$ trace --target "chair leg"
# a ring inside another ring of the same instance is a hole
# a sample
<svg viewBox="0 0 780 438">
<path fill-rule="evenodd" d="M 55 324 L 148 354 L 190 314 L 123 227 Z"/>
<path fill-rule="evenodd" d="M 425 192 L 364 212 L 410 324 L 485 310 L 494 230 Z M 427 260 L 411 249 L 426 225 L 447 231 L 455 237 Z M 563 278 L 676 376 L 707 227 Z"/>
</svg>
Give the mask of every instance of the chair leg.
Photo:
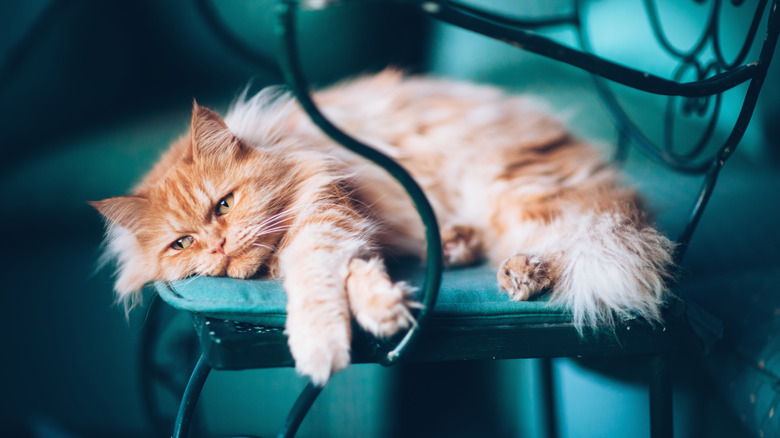
<svg viewBox="0 0 780 438">
<path fill-rule="evenodd" d="M 672 385 L 670 369 L 667 355 L 664 354 L 655 356 L 651 360 L 650 402 L 650 432 L 651 438 L 669 438 L 673 437 Z"/>
<path fill-rule="evenodd" d="M 559 436 L 557 419 L 558 420 L 555 398 L 555 384 L 552 363 L 552 358 L 541 358 L 541 377 L 543 397 L 544 421 L 548 438 L 556 438 Z"/>
<path fill-rule="evenodd" d="M 297 399 L 288 416 L 284 424 L 277 435 L 278 438 L 292 438 L 296 433 L 301 423 L 319 394 L 324 387 L 317 386 L 309 382 Z"/>
<path fill-rule="evenodd" d="M 192 418 L 197 402 L 206 379 L 210 372 L 211 368 L 207 363 L 204 356 L 201 356 L 196 365 L 191 375 L 183 395 L 177 416 L 174 429 L 173 438 L 180 438 L 188 436 Z"/>
</svg>

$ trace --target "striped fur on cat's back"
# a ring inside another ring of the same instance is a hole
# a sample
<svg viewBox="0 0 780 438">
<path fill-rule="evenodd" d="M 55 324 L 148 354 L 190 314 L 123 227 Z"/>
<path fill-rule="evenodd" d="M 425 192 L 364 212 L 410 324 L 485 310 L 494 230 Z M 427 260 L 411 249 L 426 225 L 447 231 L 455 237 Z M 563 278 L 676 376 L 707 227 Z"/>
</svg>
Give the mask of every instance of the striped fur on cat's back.
<svg viewBox="0 0 780 438">
<path fill-rule="evenodd" d="M 325 138 L 289 96 L 273 88 L 237 100 L 224 119 L 195 103 L 190 133 L 180 138 L 129 195 L 92 203 L 108 219 L 107 255 L 117 261 L 116 292 L 130 306 L 144 283 L 156 280 L 170 281 L 194 275 L 282 277 L 288 297 L 287 334 L 297 369 L 320 384 L 349 363 L 350 318 L 377 336 L 388 336 L 412 324 L 408 286 L 390 281 L 383 260 L 386 254 L 423 256 L 424 230 L 406 194 L 388 174 Z M 635 191 L 620 186 L 617 172 L 605 164 L 595 149 L 572 135 L 531 98 L 507 95 L 496 88 L 424 77 L 406 77 L 391 69 L 378 74 L 344 82 L 314 95 L 326 115 L 338 125 L 399 162 L 417 179 L 432 203 L 441 228 L 446 265 L 452 267 L 488 261 L 497 269 L 497 288 L 522 301 L 549 289 L 552 300 L 568 306 L 578 327 L 612 326 L 616 319 L 640 316 L 657 322 L 672 268 L 672 243 L 652 227 Z"/>
</svg>

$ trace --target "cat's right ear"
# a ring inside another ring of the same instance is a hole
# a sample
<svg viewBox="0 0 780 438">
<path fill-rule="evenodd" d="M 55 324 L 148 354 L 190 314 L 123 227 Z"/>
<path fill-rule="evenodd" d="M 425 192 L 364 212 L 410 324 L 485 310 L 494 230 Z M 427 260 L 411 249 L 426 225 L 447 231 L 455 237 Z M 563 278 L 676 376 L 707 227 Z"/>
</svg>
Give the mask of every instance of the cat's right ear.
<svg viewBox="0 0 780 438">
<path fill-rule="evenodd" d="M 148 202 L 145 198 L 134 196 L 126 196 L 105 199 L 100 201 L 91 201 L 87 203 L 95 208 L 110 222 L 133 231 L 140 228 L 144 210 Z"/>
<path fill-rule="evenodd" d="M 224 121 L 219 115 L 207 108 L 199 105 L 193 99 L 193 108 L 191 125 L 192 145 L 193 157 L 212 156 L 227 152 L 235 154 L 241 152 L 242 146 L 240 142 L 230 131 Z"/>
</svg>

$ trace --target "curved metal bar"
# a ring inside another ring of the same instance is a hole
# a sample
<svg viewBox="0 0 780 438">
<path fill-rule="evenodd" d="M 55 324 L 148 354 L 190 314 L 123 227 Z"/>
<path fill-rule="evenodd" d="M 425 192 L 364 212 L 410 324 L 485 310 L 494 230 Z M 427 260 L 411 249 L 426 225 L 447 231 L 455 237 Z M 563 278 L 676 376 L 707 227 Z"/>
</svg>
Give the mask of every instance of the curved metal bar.
<svg viewBox="0 0 780 438">
<path fill-rule="evenodd" d="M 769 9 L 768 24 L 764 43 L 758 58 L 760 60 L 754 64 L 760 67 L 755 77 L 751 80 L 744 100 L 734 128 L 723 146 L 718 153 L 717 162 L 722 165 L 731 155 L 744 134 L 751 119 L 762 87 L 772 59 L 780 34 L 780 13 L 777 0 L 773 0 L 772 4 Z"/>
<path fill-rule="evenodd" d="M 690 244 L 691 239 L 706 206 L 712 194 L 720 172 L 724 163 L 714 162 L 709 169 L 700 189 L 699 195 L 690 211 L 689 217 L 683 229 L 679 234 L 676 240 L 677 246 L 675 249 L 674 257 L 675 265 L 679 267 Z"/>
<path fill-rule="evenodd" d="M 519 48 L 551 58 L 579 68 L 604 78 L 639 90 L 661 95 L 670 95 L 690 97 L 700 97 L 720 93 L 751 79 L 756 73 L 758 66 L 754 63 L 740 66 L 733 69 L 699 81 L 683 83 L 672 81 L 613 62 L 589 53 L 574 49 L 532 32 L 500 24 L 486 19 L 482 16 L 468 12 L 456 3 L 446 0 L 422 0 L 421 6 L 422 10 L 433 17 L 442 21 L 498 40 Z"/>
<path fill-rule="evenodd" d="M 774 29 L 778 26 L 777 21 L 776 0 L 769 9 L 767 38 L 758 61 L 750 64 L 755 66 L 755 76 L 751 81 L 742 106 L 742 110 L 729 137 L 724 144 L 714 156 L 696 161 L 686 154 L 675 154 L 669 151 L 658 148 L 651 140 L 647 138 L 625 112 L 613 93 L 603 80 L 598 77 L 593 77 L 595 87 L 597 92 L 620 128 L 628 134 L 639 149 L 652 158 L 677 171 L 694 174 L 702 174 L 710 172 L 711 163 L 719 159 L 725 150 L 729 156 L 734 149 L 744 133 L 753 111 L 756 99 L 766 73 L 772 53 L 769 48 L 775 46 L 777 37 Z M 579 36 L 580 44 L 585 51 L 592 51 L 585 26 L 579 26 Z M 706 73 L 713 66 L 709 66 L 701 74 Z M 694 149 L 700 149 L 704 146 L 698 145 Z"/>
<path fill-rule="evenodd" d="M 753 112 L 775 48 L 780 30 L 780 17 L 779 19 L 776 0 L 771 5 L 767 20 L 768 24 L 767 35 L 756 65 L 757 69 L 755 77 L 751 80 L 743 102 L 741 111 L 729 136 L 713 158 L 695 163 L 680 158 L 657 148 L 634 124 L 622 109 L 612 92 L 600 78 L 593 77 L 597 90 L 618 124 L 621 130 L 628 133 L 640 149 L 655 159 L 676 170 L 691 173 L 706 173 L 698 198 L 692 207 L 687 222 L 677 239 L 678 245 L 675 256 L 678 266 L 683 259 L 702 214 L 711 196 L 721 169 L 736 147 L 744 134 Z M 584 27 L 579 28 L 581 45 L 587 50 L 591 50 Z"/>
<path fill-rule="evenodd" d="M 239 39 L 232 33 L 216 11 L 210 0 L 196 0 L 195 3 L 199 12 L 212 31 L 222 43 L 240 56 L 256 64 L 260 67 L 269 71 L 275 76 L 282 76 L 278 66 L 268 58 L 269 57 L 259 52 Z"/>
<path fill-rule="evenodd" d="M 710 166 L 710 159 L 698 162 L 679 159 L 666 150 L 660 148 L 644 134 L 625 112 L 612 91 L 600 77 L 593 75 L 592 80 L 596 91 L 617 125 L 619 130 L 632 141 L 637 148 L 652 159 L 667 166 L 676 171 L 691 174 L 704 174 Z M 585 25 L 580 25 L 578 29 L 579 42 L 583 50 L 590 51 L 592 50 Z"/>
<path fill-rule="evenodd" d="M 370 160 L 388 171 L 404 188 L 411 198 L 424 224 L 427 244 L 426 265 L 421 307 L 416 316 L 417 323 L 408 331 L 395 348 L 378 358 L 379 362 L 385 365 L 393 364 L 400 359 L 413 343 L 435 303 L 440 285 L 443 265 L 441 240 L 435 215 L 422 190 L 407 171 L 392 159 L 348 135 L 335 126 L 322 114 L 314 103 L 309 93 L 308 86 L 301 69 L 296 34 L 296 1 L 282 0 L 277 5 L 277 21 L 276 32 L 279 37 L 279 55 L 286 81 L 305 111 L 316 125 L 332 139 L 356 153 Z"/>
<path fill-rule="evenodd" d="M 664 150 L 659 149 L 654 142 L 644 135 L 638 127 L 623 110 L 613 93 L 604 82 L 604 81 L 597 77 L 593 78 L 594 87 L 618 126 L 632 141 L 637 148 L 652 159 L 676 171 L 689 174 L 700 174 L 705 173 L 708 169 L 712 160 L 708 159 L 699 161 L 682 160 Z"/>
<path fill-rule="evenodd" d="M 709 170 L 700 194 L 692 210 L 687 223 L 677 240 L 679 245 L 675 257 L 678 264 L 682 260 L 689 245 L 696 227 L 710 198 L 720 171 L 727 160 L 735 150 L 744 133 L 751 118 L 770 64 L 780 33 L 780 13 L 777 9 L 777 0 L 773 0 L 769 13 L 766 37 L 759 56 L 759 63 L 761 68 L 755 78 L 751 81 L 744 100 L 734 128 L 721 149 Z"/>
<path fill-rule="evenodd" d="M 649 389 L 650 427 L 650 438 L 665 438 L 674 436 L 673 408 L 673 388 L 670 367 L 670 360 L 668 354 L 661 354 L 650 358 L 650 365 L 651 375 Z"/>
<path fill-rule="evenodd" d="M 630 142 L 631 140 L 628 134 L 621 129 L 617 129 L 617 133 L 616 146 L 613 154 L 611 158 L 612 162 L 618 165 L 625 163 L 628 157 L 630 150 Z"/>
<path fill-rule="evenodd" d="M 667 153 L 679 160 L 684 161 L 693 160 L 701 154 L 709 143 L 714 133 L 719 116 L 722 102 L 722 94 L 715 95 L 715 103 L 709 121 L 704 129 L 698 140 L 692 148 L 685 152 L 676 152 L 674 146 L 674 138 L 675 103 L 677 98 L 673 97 L 668 98 L 665 112 L 664 125 L 664 148 Z M 703 102 L 690 102 L 688 108 L 683 108 L 683 113 L 692 113 L 695 111 L 699 116 L 703 116 L 706 112 L 711 97 L 705 98 L 693 98 Z M 706 76 L 711 68 L 718 68 L 711 64 L 708 68 L 703 71 L 697 67 L 697 74 L 699 77 Z M 682 77 L 686 64 L 682 64 L 675 74 L 675 78 Z"/>
<path fill-rule="evenodd" d="M 162 313 L 161 308 L 161 301 L 156 294 L 151 301 L 144 326 L 141 335 L 139 343 L 139 370 L 141 385 L 141 395 L 146 416 L 150 422 L 156 433 L 160 436 L 166 435 L 170 430 L 170 419 L 163 418 L 159 413 L 156 400 L 154 394 L 152 381 L 157 373 L 152 359 L 154 347 L 154 342 L 160 334 L 160 330 Z M 179 395 L 177 389 L 172 393 Z"/>
<path fill-rule="evenodd" d="M 459 4 L 451 3 L 451 6 L 478 17 L 502 25 L 530 29 L 570 24 L 571 25 L 578 25 L 579 16 L 575 13 L 564 15 L 543 17 L 531 19 L 512 18 L 485 11 L 463 4 Z"/>
<path fill-rule="evenodd" d="M 743 62 L 752 47 L 760 22 L 765 10 L 768 0 L 760 0 L 755 13 L 744 42 L 740 51 L 732 62 L 730 63 L 725 60 L 720 44 L 718 23 L 717 18 L 713 23 L 712 38 L 713 52 L 720 63 L 725 70 L 731 69 Z M 731 2 L 736 6 L 740 6 L 742 2 Z"/>
<path fill-rule="evenodd" d="M 205 356 L 202 355 L 198 361 L 193 371 L 185 390 L 176 419 L 173 435 L 173 438 L 187 437 L 189 433 L 192 417 L 200 394 L 206 379 L 211 371 L 211 367 L 207 363 Z"/>
<path fill-rule="evenodd" d="M 176 400 L 180 400 L 184 393 L 187 381 L 181 378 L 190 376 L 199 354 L 194 354 L 198 351 L 197 341 L 194 335 L 183 340 L 184 343 L 177 343 L 171 346 L 165 332 L 175 317 L 176 311 L 156 294 L 152 298 L 143 325 L 139 342 L 139 377 L 141 384 L 141 392 L 145 413 L 157 436 L 164 436 L 170 434 L 170 427 L 174 419 L 169 415 L 165 415 L 169 410 L 164 407 L 159 396 L 159 392 L 164 390 Z M 164 363 L 156 361 L 161 351 L 159 346 L 164 346 L 168 350 L 175 346 L 177 350 L 175 355 L 176 363 Z M 177 351 L 183 346 L 186 351 Z"/>
<path fill-rule="evenodd" d="M 775 0 L 770 7 L 769 15 L 767 19 L 768 27 L 765 42 L 759 55 L 759 61 L 753 64 L 758 68 L 755 77 L 751 80 L 743 102 L 741 111 L 729 136 L 713 158 L 696 163 L 684 161 L 660 150 L 640 131 L 621 108 L 614 95 L 604 82 L 597 77 L 593 78 L 597 90 L 618 124 L 634 141 L 639 149 L 673 169 L 689 173 L 706 173 L 699 195 L 691 209 L 686 224 L 676 240 L 678 244 L 675 257 L 678 266 L 683 259 L 699 221 L 715 187 L 720 171 L 727 160 L 736 148 L 744 133 L 751 118 L 780 33 L 780 20 L 777 9 L 777 0 Z M 580 42 L 586 50 L 590 50 L 585 30 L 580 27 Z"/>
<path fill-rule="evenodd" d="M 718 0 L 714 1 L 707 19 L 707 25 L 697 41 L 687 52 L 680 50 L 673 46 L 666 36 L 659 15 L 657 6 L 653 0 L 645 0 L 644 2 L 649 21 L 651 28 L 659 43 L 667 52 L 673 56 L 684 60 L 688 60 L 695 57 L 697 53 L 701 52 L 711 35 L 713 23 L 717 21 L 717 14 L 720 4 Z"/>
<path fill-rule="evenodd" d="M 674 126 L 674 99 L 668 99 L 664 124 L 665 140 L 665 146 L 668 153 L 677 159 L 683 161 L 691 160 L 702 154 L 715 131 L 722 103 L 722 93 L 715 96 L 715 102 L 712 114 L 699 139 L 696 143 L 690 150 L 683 152 L 677 152 L 673 146 Z"/>
<path fill-rule="evenodd" d="M 300 425 L 316 399 L 324 387 L 317 386 L 309 382 L 297 399 L 284 424 L 277 435 L 278 438 L 290 438 L 295 435 Z"/>
</svg>

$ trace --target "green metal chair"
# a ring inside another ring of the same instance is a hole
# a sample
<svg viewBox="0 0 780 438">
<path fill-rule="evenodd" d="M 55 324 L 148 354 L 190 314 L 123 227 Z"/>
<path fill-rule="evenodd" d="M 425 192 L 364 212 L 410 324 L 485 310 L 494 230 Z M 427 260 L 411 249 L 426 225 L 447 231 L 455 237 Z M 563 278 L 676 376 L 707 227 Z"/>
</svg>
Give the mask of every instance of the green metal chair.
<svg viewBox="0 0 780 438">
<path fill-rule="evenodd" d="M 382 166 L 407 189 L 426 228 L 427 258 L 424 266 L 411 262 L 398 267 L 394 274 L 421 286 L 422 308 L 415 311 L 417 325 L 395 339 L 383 341 L 355 329 L 352 362 L 391 365 L 401 362 L 524 358 L 646 356 L 652 365 L 649 380 L 651 437 L 672 437 L 672 397 L 668 354 L 692 341 L 706 347 L 719 336 L 719 323 L 680 297 L 668 301 L 664 326 L 654 326 L 640 320 L 623 321 L 613 333 L 580 335 L 566 311 L 541 300 L 514 304 L 498 294 L 493 270 L 480 267 L 443 272 L 440 239 L 435 216 L 419 186 L 397 163 L 338 129 L 323 116 L 313 102 L 301 68 L 296 39 L 296 16 L 301 8 L 331 7 L 331 2 L 280 0 L 277 5 L 280 62 L 288 85 L 312 120 L 335 141 Z M 688 53 L 677 50 L 666 39 L 653 0 L 645 0 L 647 15 L 659 42 L 680 64 L 672 79 L 665 79 L 593 55 L 581 14 L 581 2 L 576 2 L 571 13 L 539 20 L 514 19 L 448 0 L 397 0 L 399 4 L 437 19 L 579 68 L 593 74 L 595 88 L 613 116 L 620 134 L 617 157 L 624 157 L 631 143 L 661 165 L 685 174 L 702 175 L 702 184 L 686 223 L 678 237 L 677 263 L 682 260 L 723 166 L 739 143 L 752 116 L 780 31 L 776 1 L 759 0 L 743 47 L 730 63 L 722 55 L 716 26 L 722 1 L 715 0 L 700 41 Z M 165 303 L 192 314 L 201 354 L 184 391 L 174 430 L 174 437 L 188 436 L 199 393 L 211 369 L 230 370 L 293 366 L 283 329 L 285 296 L 279 281 L 203 278 L 155 285 Z M 714 120 L 709 123 L 698 145 L 678 153 L 669 134 L 661 145 L 655 145 L 627 115 L 607 83 L 611 81 L 649 93 L 670 96 L 665 117 L 666 130 L 672 129 L 679 107 L 688 112 L 704 111 L 711 104 L 717 117 L 723 91 L 748 83 L 742 106 L 730 135 L 722 145 L 709 148 Z M 293 436 L 321 389 L 309 384 L 296 402 L 278 436 Z M 577 29 L 581 49 L 573 49 L 528 29 L 562 25 Z M 768 26 L 757 60 L 746 61 L 762 22 Z M 700 60 L 710 43 L 713 47 L 714 59 L 705 65 Z M 548 433 L 555 436 L 555 413 L 549 408 Z M 687 70 L 695 70 L 696 80 L 680 82 Z M 549 361 L 545 378 L 550 385 Z M 159 325 L 150 324 L 148 330 L 157 330 Z"/>
</svg>

